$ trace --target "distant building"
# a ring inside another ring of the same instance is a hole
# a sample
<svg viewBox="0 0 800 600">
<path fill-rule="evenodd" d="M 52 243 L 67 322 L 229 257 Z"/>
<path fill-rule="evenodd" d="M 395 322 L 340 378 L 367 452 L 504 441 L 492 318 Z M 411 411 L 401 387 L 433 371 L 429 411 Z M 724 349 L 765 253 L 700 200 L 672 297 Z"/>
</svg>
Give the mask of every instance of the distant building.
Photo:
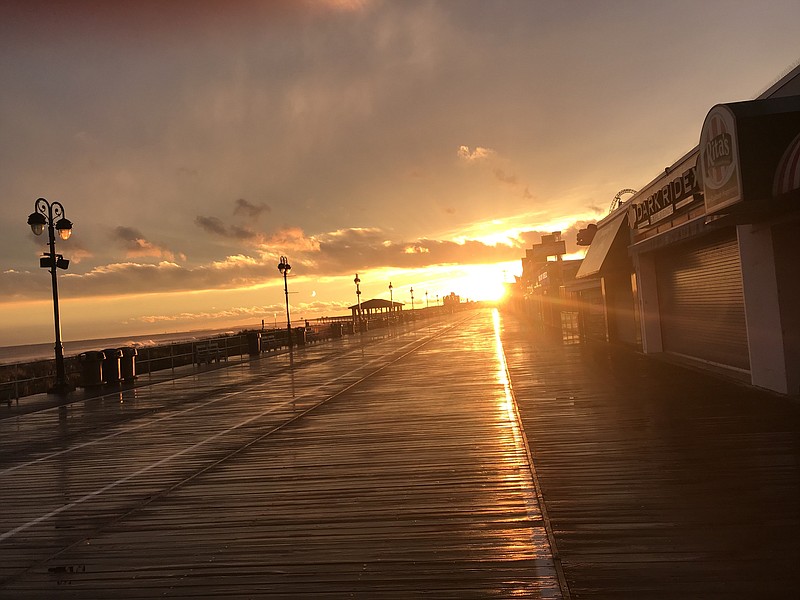
<svg viewBox="0 0 800 600">
<path fill-rule="evenodd" d="M 541 236 L 540 244 L 533 244 L 522 260 L 522 275 L 517 278 L 511 301 L 517 309 L 538 324 L 556 331 L 566 330 L 571 331 L 577 327 L 578 313 L 572 297 L 567 290 L 566 285 L 573 280 L 581 262 L 580 260 L 564 260 L 563 256 L 566 252 L 566 243 L 561 237 L 561 231 Z"/>
<path fill-rule="evenodd" d="M 461 297 L 453 292 L 443 298 L 443 306 L 452 310 L 458 308 L 461 302 Z"/>
</svg>

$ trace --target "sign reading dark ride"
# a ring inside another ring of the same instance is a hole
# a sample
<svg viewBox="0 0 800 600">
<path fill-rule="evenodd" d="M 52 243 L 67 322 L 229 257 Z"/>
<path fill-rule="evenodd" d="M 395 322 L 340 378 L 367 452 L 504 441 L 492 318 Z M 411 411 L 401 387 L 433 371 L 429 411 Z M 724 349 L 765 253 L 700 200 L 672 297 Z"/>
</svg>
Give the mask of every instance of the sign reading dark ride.
<svg viewBox="0 0 800 600">
<path fill-rule="evenodd" d="M 640 228 L 652 225 L 672 215 L 675 211 L 692 202 L 700 193 L 700 187 L 697 176 L 697 166 L 693 166 L 641 201 L 630 206 L 628 215 L 631 228 Z"/>
<path fill-rule="evenodd" d="M 788 196 L 800 194 L 800 95 L 715 105 L 704 119 L 694 165 L 690 167 L 692 158 L 689 154 L 674 170 L 681 175 L 670 179 L 670 170 L 661 180 L 666 182 L 656 189 L 657 182 L 643 194 L 644 200 L 635 199 L 628 209 L 629 224 L 633 230 L 649 228 L 668 219 L 677 211 L 702 200 L 705 216 L 727 214 L 743 223 L 766 217 L 769 211 L 781 208 L 776 200 L 796 202 Z M 798 210 L 794 202 L 791 210 Z"/>
</svg>

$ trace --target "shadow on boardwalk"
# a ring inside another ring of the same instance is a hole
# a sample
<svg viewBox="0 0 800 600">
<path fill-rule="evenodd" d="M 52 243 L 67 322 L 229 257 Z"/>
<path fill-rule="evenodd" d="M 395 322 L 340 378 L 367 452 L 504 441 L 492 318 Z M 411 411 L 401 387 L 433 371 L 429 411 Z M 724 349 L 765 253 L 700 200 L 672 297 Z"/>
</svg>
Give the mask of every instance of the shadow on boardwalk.
<svg viewBox="0 0 800 600">
<path fill-rule="evenodd" d="M 800 416 L 800 403 L 705 374 L 608 347 L 568 346 L 548 342 L 508 316 L 504 320 L 503 341 L 512 381 L 572 598 L 790 598 L 800 589 Z"/>
</svg>

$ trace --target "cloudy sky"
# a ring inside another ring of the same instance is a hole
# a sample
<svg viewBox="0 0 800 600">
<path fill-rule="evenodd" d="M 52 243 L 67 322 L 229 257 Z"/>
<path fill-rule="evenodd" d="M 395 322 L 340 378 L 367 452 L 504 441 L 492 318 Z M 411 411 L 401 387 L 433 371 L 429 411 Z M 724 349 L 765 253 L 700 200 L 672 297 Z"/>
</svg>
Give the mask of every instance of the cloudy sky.
<svg viewBox="0 0 800 600">
<path fill-rule="evenodd" d="M 52 303 L 49 274 L 37 264 L 46 240 L 33 235 L 25 223 L 37 197 L 61 201 L 74 225 L 73 237 L 57 247 L 72 264 L 59 275 L 64 340 L 258 324 L 283 318 L 283 285 L 276 266 L 281 255 L 289 257 L 292 314 L 298 318 L 344 314 L 356 298 L 352 277 L 359 272 L 363 298 L 389 297 L 388 282 L 393 281 L 394 299 L 408 303 L 413 285 L 417 302 L 454 292 L 468 298 L 488 297 L 519 268 L 519 258 L 542 233 L 561 229 L 574 252 L 575 228 L 603 217 L 614 195 L 623 188 L 641 188 L 697 142 L 704 115 L 716 103 L 754 98 L 796 65 L 800 57 L 798 0 L 609 1 L 331 0 L 227 0 L 18 2 L 3 0 L 0 11 L 0 346 L 52 340 Z"/>
</svg>

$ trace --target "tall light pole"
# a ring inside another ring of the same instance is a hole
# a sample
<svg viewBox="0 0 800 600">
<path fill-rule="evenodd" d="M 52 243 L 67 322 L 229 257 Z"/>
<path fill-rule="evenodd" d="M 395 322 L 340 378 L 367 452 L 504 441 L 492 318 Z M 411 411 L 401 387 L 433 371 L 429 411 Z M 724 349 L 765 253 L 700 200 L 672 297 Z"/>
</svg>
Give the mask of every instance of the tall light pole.
<svg viewBox="0 0 800 600">
<path fill-rule="evenodd" d="M 412 319 L 414 319 L 414 297 L 413 293 L 414 291 L 412 286 L 410 289 L 411 300 L 412 306 Z"/>
<path fill-rule="evenodd" d="M 27 221 L 35 235 L 41 235 L 46 227 L 48 231 L 49 243 L 49 252 L 44 254 L 40 261 L 40 267 L 50 269 L 52 281 L 52 289 L 54 312 L 56 379 L 54 386 L 48 391 L 55 394 L 66 395 L 72 388 L 66 379 L 60 323 L 57 281 L 57 268 L 67 270 L 69 264 L 69 260 L 64 259 L 62 255 L 55 253 L 55 231 L 57 230 L 61 239 L 67 240 L 72 232 L 72 223 L 65 216 L 63 205 L 58 201 L 51 203 L 43 198 L 38 198 L 35 202 L 35 211 L 29 216 Z"/>
<path fill-rule="evenodd" d="M 426 310 L 429 306 L 428 301 L 428 291 L 426 289 L 425 293 L 426 307 Z"/>
<path fill-rule="evenodd" d="M 287 278 L 291 267 L 286 256 L 280 256 L 280 261 L 278 265 L 278 269 L 284 277 L 284 287 L 286 303 L 287 330 L 288 342 L 288 346 L 291 351 L 293 344 L 291 326 L 289 307 L 288 284 Z"/>
<path fill-rule="evenodd" d="M 390 280 L 389 284 L 390 298 L 390 323 L 393 318 L 394 309 L 393 298 L 393 286 Z"/>
<path fill-rule="evenodd" d="M 361 281 L 357 272 L 355 275 L 354 282 L 356 287 L 357 303 L 357 307 L 358 325 L 359 331 L 361 331 L 362 321 L 362 311 L 360 297 L 361 293 L 359 285 Z"/>
</svg>

